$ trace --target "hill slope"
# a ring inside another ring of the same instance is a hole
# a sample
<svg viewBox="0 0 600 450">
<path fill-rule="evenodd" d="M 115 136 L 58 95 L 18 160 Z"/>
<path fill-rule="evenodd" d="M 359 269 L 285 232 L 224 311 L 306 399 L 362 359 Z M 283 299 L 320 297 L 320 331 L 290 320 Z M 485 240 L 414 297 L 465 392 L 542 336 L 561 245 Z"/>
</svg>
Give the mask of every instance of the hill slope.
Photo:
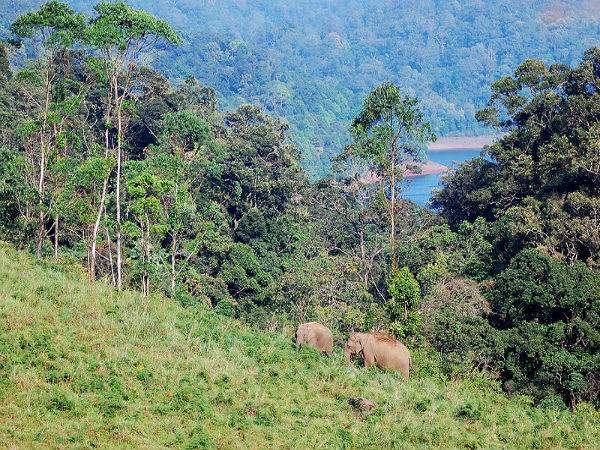
<svg viewBox="0 0 600 450">
<path fill-rule="evenodd" d="M 426 360 L 421 354 L 414 354 L 415 367 L 422 368 L 406 383 L 396 374 L 345 366 L 339 347 L 330 359 L 306 347 L 297 352 L 289 336 L 255 331 L 203 308 L 183 309 L 162 297 L 144 298 L 133 292 L 118 293 L 106 285 L 88 286 L 83 276 L 67 265 L 37 261 L 0 243 L 0 448 L 153 448 L 201 449 L 206 448 L 414 448 L 592 448 L 599 441 L 598 413 L 584 406 L 577 413 L 545 411 L 510 401 L 476 381 L 444 384 L 426 374 Z M 365 396 L 378 406 L 372 413 L 355 413 L 347 403 L 350 396 Z"/>
</svg>

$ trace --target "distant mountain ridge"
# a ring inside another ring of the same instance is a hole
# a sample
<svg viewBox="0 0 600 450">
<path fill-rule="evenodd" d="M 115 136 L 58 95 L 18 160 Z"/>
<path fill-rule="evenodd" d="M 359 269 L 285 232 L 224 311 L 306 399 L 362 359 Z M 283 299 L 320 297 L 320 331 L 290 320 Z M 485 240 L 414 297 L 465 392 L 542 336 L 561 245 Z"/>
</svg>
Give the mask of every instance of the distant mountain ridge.
<svg viewBox="0 0 600 450">
<path fill-rule="evenodd" d="M 350 0 L 343 2 L 309 0 L 292 3 L 280 0 L 218 0 L 153 2 L 149 0 L 129 0 L 130 6 L 144 9 L 169 21 L 185 38 L 182 46 L 162 52 L 154 64 L 174 81 L 193 74 L 203 84 L 216 88 L 223 109 L 230 109 L 247 102 L 260 105 L 274 115 L 285 118 L 291 125 L 292 138 L 303 151 L 305 169 L 314 178 L 324 173 L 333 155 L 340 152 L 348 138 L 346 130 L 368 92 L 383 81 L 389 80 L 402 87 L 407 94 L 418 96 L 437 134 L 442 136 L 477 135 L 487 132 L 474 120 L 474 112 L 484 106 L 490 94 L 489 85 L 499 77 L 510 74 L 524 58 L 537 58 L 547 63 L 562 62 L 573 64 L 580 60 L 585 49 L 600 44 L 600 0 L 556 1 L 472 0 L 404 2 L 393 0 L 383 2 Z M 0 5 L 0 31 L 5 35 L 7 26 L 17 15 L 35 9 L 42 0 L 9 0 Z M 94 3 L 87 0 L 69 0 L 75 9 L 89 14 Z"/>
</svg>

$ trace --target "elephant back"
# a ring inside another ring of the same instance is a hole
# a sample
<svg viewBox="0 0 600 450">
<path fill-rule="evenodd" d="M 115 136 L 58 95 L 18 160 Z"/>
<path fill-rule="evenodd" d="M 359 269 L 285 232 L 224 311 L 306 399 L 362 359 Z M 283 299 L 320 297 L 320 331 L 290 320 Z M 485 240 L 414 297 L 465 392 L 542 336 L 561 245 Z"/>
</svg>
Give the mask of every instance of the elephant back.
<svg viewBox="0 0 600 450">
<path fill-rule="evenodd" d="M 372 333 L 367 333 L 372 336 L 375 341 L 392 345 L 396 345 L 394 344 L 399 343 L 401 342 L 399 341 L 393 337 L 385 333 L 381 332 L 370 332 Z"/>
<path fill-rule="evenodd" d="M 407 379 L 409 376 L 409 369 L 412 365 L 410 353 L 407 347 L 401 342 L 388 334 L 380 332 L 370 333 L 376 353 L 380 353 L 376 356 L 378 366 L 382 365 L 400 371 Z"/>
<path fill-rule="evenodd" d="M 296 335 L 300 337 L 297 341 L 297 344 L 305 343 L 329 354 L 332 350 L 333 344 L 333 337 L 329 328 L 317 322 L 308 322 L 298 326 Z"/>
</svg>

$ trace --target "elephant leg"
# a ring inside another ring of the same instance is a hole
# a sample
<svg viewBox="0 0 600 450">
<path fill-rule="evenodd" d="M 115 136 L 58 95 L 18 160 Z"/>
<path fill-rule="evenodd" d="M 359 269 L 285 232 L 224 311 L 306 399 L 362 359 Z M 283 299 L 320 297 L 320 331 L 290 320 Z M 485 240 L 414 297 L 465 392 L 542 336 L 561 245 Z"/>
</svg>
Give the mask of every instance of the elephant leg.
<svg viewBox="0 0 600 450">
<path fill-rule="evenodd" d="M 363 356 L 365 367 L 369 368 L 370 367 L 374 364 L 375 360 L 374 356 L 372 353 L 368 352 L 363 352 Z"/>
</svg>

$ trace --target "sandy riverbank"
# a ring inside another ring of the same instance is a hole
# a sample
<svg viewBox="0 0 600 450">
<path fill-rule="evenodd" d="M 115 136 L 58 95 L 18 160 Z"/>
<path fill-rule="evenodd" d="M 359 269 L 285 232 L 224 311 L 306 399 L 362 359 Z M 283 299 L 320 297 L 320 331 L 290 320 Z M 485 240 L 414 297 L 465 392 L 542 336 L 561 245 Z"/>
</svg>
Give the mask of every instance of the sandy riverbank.
<svg viewBox="0 0 600 450">
<path fill-rule="evenodd" d="M 491 144 L 501 136 L 499 135 L 487 135 L 485 136 L 470 136 L 448 137 L 442 137 L 435 141 L 428 144 L 428 149 L 431 151 L 437 151 L 461 149 L 482 149 L 483 146 Z"/>
<path fill-rule="evenodd" d="M 406 170 L 404 172 L 404 177 L 413 177 L 418 176 L 444 173 L 448 171 L 448 167 L 446 166 L 430 160 L 423 164 L 419 164 L 421 167 L 421 172 L 417 173 Z"/>
</svg>

